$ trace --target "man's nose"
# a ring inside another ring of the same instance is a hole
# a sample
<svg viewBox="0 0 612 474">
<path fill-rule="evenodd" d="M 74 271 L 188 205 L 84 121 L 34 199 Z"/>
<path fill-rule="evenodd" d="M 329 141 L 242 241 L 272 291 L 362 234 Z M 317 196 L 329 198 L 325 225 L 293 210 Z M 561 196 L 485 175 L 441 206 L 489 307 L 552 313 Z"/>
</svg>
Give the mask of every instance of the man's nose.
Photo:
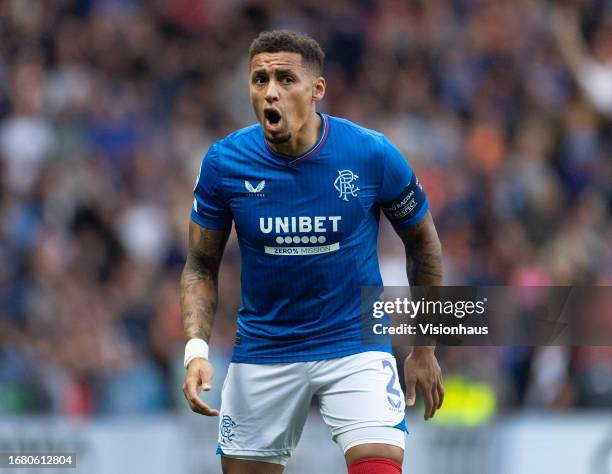
<svg viewBox="0 0 612 474">
<path fill-rule="evenodd" d="M 273 81 L 269 81 L 269 82 L 268 86 L 266 90 L 265 99 L 267 102 L 271 102 L 278 101 L 279 97 L 277 84 Z"/>
</svg>

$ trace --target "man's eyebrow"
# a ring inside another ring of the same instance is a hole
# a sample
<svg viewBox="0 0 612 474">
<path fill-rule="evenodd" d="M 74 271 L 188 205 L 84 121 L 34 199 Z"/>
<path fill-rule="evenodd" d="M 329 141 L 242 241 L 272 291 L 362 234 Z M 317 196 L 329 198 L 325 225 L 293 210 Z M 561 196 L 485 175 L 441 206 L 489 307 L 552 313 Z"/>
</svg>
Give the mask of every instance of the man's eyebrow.
<svg viewBox="0 0 612 474">
<path fill-rule="evenodd" d="M 295 68 L 278 68 L 271 71 L 269 71 L 273 74 L 278 75 L 295 75 L 296 73 Z M 263 76 L 268 74 L 267 68 L 262 67 L 251 70 L 251 77 L 262 74 Z"/>
</svg>

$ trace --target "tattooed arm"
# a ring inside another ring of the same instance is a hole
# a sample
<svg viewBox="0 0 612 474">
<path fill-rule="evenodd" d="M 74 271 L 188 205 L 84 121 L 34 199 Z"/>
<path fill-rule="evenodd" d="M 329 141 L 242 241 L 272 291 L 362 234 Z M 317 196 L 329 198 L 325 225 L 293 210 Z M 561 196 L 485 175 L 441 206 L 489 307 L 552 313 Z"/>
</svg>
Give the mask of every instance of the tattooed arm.
<svg viewBox="0 0 612 474">
<path fill-rule="evenodd" d="M 210 337 L 217 304 L 217 279 L 220 262 L 231 229 L 215 230 L 206 229 L 191 221 L 189 225 L 189 246 L 186 263 L 181 278 L 181 310 L 185 335 L 187 340 L 193 338 L 200 338 L 208 341 Z"/>
<path fill-rule="evenodd" d="M 230 230 L 212 230 L 204 228 L 190 220 L 189 229 L 189 246 L 186 263 L 181 278 L 181 312 L 186 339 L 199 338 L 208 342 L 210 338 L 217 305 L 218 292 L 217 287 L 217 278 L 220 263 Z M 208 360 L 201 358 L 196 358 L 189 363 L 183 386 L 183 393 L 193 411 L 208 416 L 218 416 L 218 411 L 209 407 L 197 396 L 202 390 L 206 391 L 210 390 L 214 369 Z"/>
<path fill-rule="evenodd" d="M 408 278 L 411 285 L 416 286 L 440 286 L 442 283 L 442 267 L 441 256 L 442 258 L 441 245 L 430 212 L 427 212 L 424 218 L 415 226 L 404 229 L 398 229 L 397 232 L 404 244 L 406 255 L 406 266 Z"/>
<path fill-rule="evenodd" d="M 408 278 L 411 285 L 418 286 L 440 286 L 442 282 L 442 258 L 441 245 L 430 212 L 427 212 L 424 218 L 413 227 L 397 230 L 398 234 L 403 241 L 406 253 L 406 266 Z M 415 346 L 409 356 L 405 359 L 404 367 L 407 395 L 407 404 L 410 406 L 414 405 L 416 396 L 415 388 L 419 389 L 424 399 L 425 405 L 425 420 L 431 418 L 442 405 L 444 394 L 441 371 L 434 354 L 435 344 L 433 340 L 423 345 Z"/>
</svg>

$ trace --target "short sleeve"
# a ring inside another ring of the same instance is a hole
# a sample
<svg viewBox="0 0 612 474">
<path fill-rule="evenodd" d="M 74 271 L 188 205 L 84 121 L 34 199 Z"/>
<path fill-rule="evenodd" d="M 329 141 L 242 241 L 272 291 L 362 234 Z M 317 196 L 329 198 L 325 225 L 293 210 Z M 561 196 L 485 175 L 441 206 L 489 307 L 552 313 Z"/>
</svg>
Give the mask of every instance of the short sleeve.
<svg viewBox="0 0 612 474">
<path fill-rule="evenodd" d="M 425 215 L 429 208 L 429 204 L 425 193 L 415 174 L 397 147 L 387 139 L 383 137 L 383 167 L 381 187 L 379 193 L 378 203 L 385 214 L 395 228 L 405 228 L 417 224 Z"/>
<path fill-rule="evenodd" d="M 231 227 L 231 212 L 226 203 L 223 196 L 221 177 L 219 170 L 219 159 L 218 146 L 215 142 L 211 147 L 201 163 L 200 170 L 194 190 L 194 199 L 191 214 L 191 219 L 201 226 L 206 228 L 218 230 L 221 229 L 226 229 Z"/>
</svg>

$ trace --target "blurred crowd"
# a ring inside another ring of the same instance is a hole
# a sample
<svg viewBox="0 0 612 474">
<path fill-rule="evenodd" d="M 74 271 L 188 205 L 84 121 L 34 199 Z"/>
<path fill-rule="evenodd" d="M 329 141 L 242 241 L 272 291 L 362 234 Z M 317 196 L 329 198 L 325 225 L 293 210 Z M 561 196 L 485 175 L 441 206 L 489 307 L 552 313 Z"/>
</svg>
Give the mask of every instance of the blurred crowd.
<svg viewBox="0 0 612 474">
<path fill-rule="evenodd" d="M 612 284 L 612 3 L 594 0 L 547 2 L 543 0 L 303 0 L 292 2 L 276 0 L 7 0 L 0 3 L 0 413 L 50 413 L 77 417 L 187 409 L 181 395 L 183 338 L 179 306 L 179 277 L 185 257 L 187 229 L 194 181 L 201 160 L 211 142 L 255 121 L 247 93 L 248 46 L 262 29 L 294 29 L 314 36 L 326 52 L 327 95 L 320 109 L 385 133 L 404 152 L 428 193 L 444 253 L 445 284 L 456 285 L 608 285 Z M 564 409 L 612 405 L 612 350 L 607 348 L 446 348 L 438 351 L 451 386 L 478 391 L 496 413 L 526 407 Z M 218 371 L 215 385 L 220 386 L 233 341 L 235 314 L 240 305 L 238 249 L 234 235 L 227 246 L 220 276 L 220 301 L 211 348 Z M 403 246 L 387 224 L 381 225 L 380 261 L 386 285 L 406 283 Z"/>
</svg>

